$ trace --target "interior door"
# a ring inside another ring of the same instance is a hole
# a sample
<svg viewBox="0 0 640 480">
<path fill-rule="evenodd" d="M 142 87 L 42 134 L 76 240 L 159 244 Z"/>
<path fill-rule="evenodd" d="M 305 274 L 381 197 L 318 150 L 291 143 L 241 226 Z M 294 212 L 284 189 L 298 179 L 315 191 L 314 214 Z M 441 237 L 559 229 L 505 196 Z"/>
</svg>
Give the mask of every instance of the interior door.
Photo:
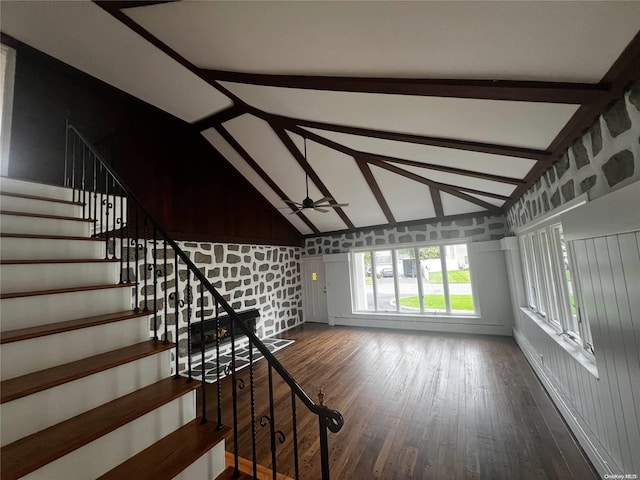
<svg viewBox="0 0 640 480">
<path fill-rule="evenodd" d="M 302 259 L 302 278 L 303 296 L 304 316 L 306 322 L 328 323 L 328 318 L 326 292 L 325 266 L 321 257 L 311 257 Z"/>
</svg>

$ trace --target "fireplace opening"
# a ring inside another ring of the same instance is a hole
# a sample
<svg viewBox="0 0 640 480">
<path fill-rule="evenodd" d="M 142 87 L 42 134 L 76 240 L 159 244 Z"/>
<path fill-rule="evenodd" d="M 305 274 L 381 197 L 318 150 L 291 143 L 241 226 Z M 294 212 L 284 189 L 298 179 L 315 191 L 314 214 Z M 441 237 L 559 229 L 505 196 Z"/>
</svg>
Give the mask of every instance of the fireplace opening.
<svg viewBox="0 0 640 480">
<path fill-rule="evenodd" d="M 218 319 L 219 327 L 217 331 L 215 317 L 203 320 L 205 322 L 195 322 L 191 324 L 191 351 L 193 352 L 201 349 L 202 340 L 201 331 L 201 323 L 204 323 L 204 342 L 205 350 L 215 348 L 217 336 L 221 346 L 231 341 L 230 317 L 227 315 L 220 315 Z M 254 333 L 256 332 L 256 326 L 260 313 L 258 309 L 252 309 L 241 312 L 237 314 L 241 322 L 245 325 Z M 235 327 L 235 336 L 236 340 L 245 337 L 244 333 L 240 329 L 240 327 Z"/>
</svg>

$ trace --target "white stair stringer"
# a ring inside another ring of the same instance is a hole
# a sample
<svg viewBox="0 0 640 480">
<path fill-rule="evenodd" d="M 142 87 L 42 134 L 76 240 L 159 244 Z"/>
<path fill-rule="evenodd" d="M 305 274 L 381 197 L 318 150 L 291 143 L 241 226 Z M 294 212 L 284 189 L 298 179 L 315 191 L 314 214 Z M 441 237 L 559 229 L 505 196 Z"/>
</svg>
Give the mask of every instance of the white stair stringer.
<svg viewBox="0 0 640 480">
<path fill-rule="evenodd" d="M 51 218 L 28 215 L 2 213 L 0 216 L 0 230 L 4 233 L 39 235 L 73 236 L 88 237 L 90 233 L 92 222 L 80 219 L 68 220 L 70 219 Z"/>
<path fill-rule="evenodd" d="M 0 292 L 5 294 L 26 291 L 45 290 L 59 288 L 80 287 L 93 285 L 119 283 L 119 262 L 103 262 L 61 263 L 51 262 L 53 263 L 11 264 L 0 264 Z"/>
<path fill-rule="evenodd" d="M 0 239 L 0 257 L 4 259 L 19 260 L 73 259 L 93 259 L 104 258 L 105 254 L 105 242 L 91 239 L 85 236 L 86 239 L 52 238 L 10 237 L 4 237 Z"/>
<path fill-rule="evenodd" d="M 13 298 L 4 298 L 0 300 L 0 310 L 2 314 L 2 331 L 14 330 L 82 318 L 129 310 L 133 309 L 131 294 L 132 294 L 132 286 L 119 286 L 110 288 L 39 295 L 35 295 Z"/>
<path fill-rule="evenodd" d="M 5 177 L 0 177 L 0 191 L 4 192 L 43 197 L 68 201 L 73 201 L 73 193 L 71 189 L 63 187 L 26 181 Z"/>
<path fill-rule="evenodd" d="M 149 325 L 148 318 L 142 317 L 136 317 L 127 320 L 100 325 L 3 344 L 0 350 L 0 368 L 2 380 L 13 378 L 103 353 L 125 347 L 134 343 L 142 342 L 149 339 Z"/>
<path fill-rule="evenodd" d="M 170 351 L 164 351 L 74 380 L 0 405 L 0 415 L 2 419 L 2 429 L 1 442 L 2 446 L 44 429 L 163 379 L 170 375 Z"/>
<path fill-rule="evenodd" d="M 141 417 L 52 462 L 21 478 L 32 480 L 50 480 L 54 479 L 75 480 L 93 479 L 98 477 L 195 418 L 195 395 L 192 391 L 177 399 L 148 413 Z"/>
<path fill-rule="evenodd" d="M 81 218 L 83 210 L 82 205 L 46 200 L 42 199 L 28 198 L 11 195 L 0 195 L 0 210 L 47 215 L 71 217 L 76 217 Z"/>
</svg>

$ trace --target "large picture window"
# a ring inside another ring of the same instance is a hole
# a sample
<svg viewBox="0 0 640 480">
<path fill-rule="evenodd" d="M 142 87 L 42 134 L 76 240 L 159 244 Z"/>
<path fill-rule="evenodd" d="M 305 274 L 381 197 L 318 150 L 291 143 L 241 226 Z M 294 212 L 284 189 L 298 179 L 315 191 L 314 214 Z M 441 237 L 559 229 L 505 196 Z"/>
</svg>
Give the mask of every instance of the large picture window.
<svg viewBox="0 0 640 480">
<path fill-rule="evenodd" d="M 467 244 L 453 245 L 423 245 L 391 249 L 380 249 L 352 252 L 353 309 L 357 312 L 382 312 L 429 315 L 438 314 L 472 315 L 475 310 Z"/>
<path fill-rule="evenodd" d="M 561 223 L 539 228 L 522 234 L 519 239 L 528 307 L 557 330 L 559 335 L 563 335 L 593 354 L 590 329 L 586 322 L 582 322 L 580 317 L 579 296 L 572 274 L 571 266 L 573 255 L 570 247 L 565 241 Z"/>
</svg>

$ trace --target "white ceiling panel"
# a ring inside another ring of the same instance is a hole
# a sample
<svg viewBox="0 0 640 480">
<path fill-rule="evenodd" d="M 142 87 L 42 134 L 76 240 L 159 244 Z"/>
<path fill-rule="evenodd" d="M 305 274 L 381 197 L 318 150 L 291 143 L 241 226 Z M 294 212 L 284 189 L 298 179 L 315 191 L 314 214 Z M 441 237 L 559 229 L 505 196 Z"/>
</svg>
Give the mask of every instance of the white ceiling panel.
<svg viewBox="0 0 640 480">
<path fill-rule="evenodd" d="M 346 155 L 311 141 L 307 141 L 307 158 L 311 167 L 321 178 L 336 201 L 340 203 L 349 203 L 348 207 L 343 208 L 345 214 L 349 217 L 356 227 L 370 225 L 375 225 L 387 223 L 386 217 L 380 208 L 364 177 L 352 157 Z M 304 152 L 303 141 L 300 136 L 288 132 L 290 136 L 301 152 Z"/>
<path fill-rule="evenodd" d="M 534 160 L 453 149 L 430 146 L 342 133 L 310 128 L 309 131 L 358 151 L 417 161 L 486 173 L 501 172 L 500 175 L 516 178 L 523 178 L 535 164 Z"/>
<path fill-rule="evenodd" d="M 91 1 L 2 1 L 1 5 L 1 27 L 3 32 L 101 80 L 188 122 L 192 122 L 231 105 L 231 101 L 225 96 L 103 10 Z"/>
<path fill-rule="evenodd" d="M 508 196 L 515 190 L 516 186 L 512 184 L 497 182 L 480 178 L 471 177 L 415 167 L 402 165 L 396 165 L 401 168 L 410 172 L 421 176 L 430 180 L 451 185 L 469 188 L 498 194 Z"/>
<path fill-rule="evenodd" d="M 455 196 L 449 194 L 441 191 L 441 197 L 444 214 L 445 216 L 472 213 L 485 210 L 487 210 L 482 207 Z"/>
<path fill-rule="evenodd" d="M 314 232 L 296 215 L 289 215 L 290 209 L 280 198 L 276 192 L 268 185 L 218 132 L 212 128 L 201 133 L 255 188 L 272 204 L 274 208 L 278 209 L 287 220 L 302 234 L 310 234 Z"/>
<path fill-rule="evenodd" d="M 305 181 L 305 172 L 266 122 L 254 116 L 247 114 L 226 122 L 225 126 L 229 132 L 271 178 L 285 193 L 292 201 L 301 202 L 306 197 Z M 334 211 L 322 213 L 306 210 L 304 213 L 315 226 L 322 231 L 332 231 L 348 228 Z M 309 184 L 309 195 L 314 201 L 324 197 L 310 179 Z"/>
<path fill-rule="evenodd" d="M 375 166 L 371 166 L 372 172 L 381 189 L 386 200 L 397 222 L 427 218 L 432 218 L 436 216 L 430 193 L 430 189 L 426 186 L 385 170 L 379 168 Z"/>
<path fill-rule="evenodd" d="M 222 82 L 229 90 L 251 105 L 267 112 L 295 118 L 375 129 L 482 142 L 539 149 L 545 150 L 577 109 L 577 105 L 549 104 L 541 103 L 411 96 L 293 89 Z"/>
<path fill-rule="evenodd" d="M 319 75 L 389 76 L 598 82 L 636 33 L 640 22 L 640 2 L 541 2 L 537 1 L 385 2 L 356 1 L 344 2 L 309 1 L 302 2 L 247 1 L 239 2 L 209 1 L 205 2 L 178 2 L 127 10 L 127 14 L 194 63 L 203 67 L 244 72 Z"/>
</svg>

